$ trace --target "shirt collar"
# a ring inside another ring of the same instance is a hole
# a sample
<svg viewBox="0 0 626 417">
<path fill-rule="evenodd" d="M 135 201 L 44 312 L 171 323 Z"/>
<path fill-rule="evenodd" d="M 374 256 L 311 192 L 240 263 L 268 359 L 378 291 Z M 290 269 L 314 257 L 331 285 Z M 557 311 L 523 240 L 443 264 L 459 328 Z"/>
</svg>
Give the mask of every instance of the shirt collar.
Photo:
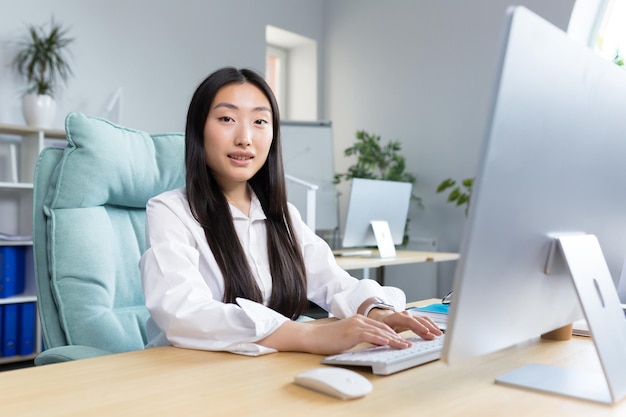
<svg viewBox="0 0 626 417">
<path fill-rule="evenodd" d="M 254 192 L 250 187 L 251 200 L 250 213 L 249 217 L 242 213 L 238 208 L 233 205 L 229 203 L 231 214 L 234 220 L 239 219 L 254 221 L 255 220 L 265 220 L 266 216 L 263 210 L 259 200 Z"/>
</svg>

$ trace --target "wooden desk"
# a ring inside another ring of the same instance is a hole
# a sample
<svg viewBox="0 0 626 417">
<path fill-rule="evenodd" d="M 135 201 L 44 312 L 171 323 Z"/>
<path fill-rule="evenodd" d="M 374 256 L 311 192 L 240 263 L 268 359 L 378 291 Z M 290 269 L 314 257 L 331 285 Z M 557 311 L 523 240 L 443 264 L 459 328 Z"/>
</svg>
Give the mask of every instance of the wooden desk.
<svg viewBox="0 0 626 417">
<path fill-rule="evenodd" d="M 600 368 L 591 339 L 574 337 L 571 341 L 559 342 L 541 340 L 452 366 L 438 361 L 388 376 L 375 376 L 368 372 L 361 372 L 375 385 L 372 394 L 357 400 L 341 401 L 292 384 L 294 374 L 320 365 L 321 355 L 282 352 L 255 358 L 220 352 L 210 352 L 164 347 L 66 363 L 0 373 L 0 408 L 2 417 L 25 416 L 234 416 L 377 416 L 531 416 L 626 416 L 626 400 L 611 406 L 516 389 L 494 384 L 494 377 L 531 361 L 599 372 Z"/>
<path fill-rule="evenodd" d="M 436 262 L 456 260 L 460 257 L 458 253 L 423 251 L 401 250 L 396 250 L 396 257 L 390 258 L 379 258 L 377 250 L 373 250 L 371 256 L 334 256 L 339 266 L 346 270 L 378 268 L 376 280 L 384 286 L 384 270 L 385 266 L 428 262 Z"/>
</svg>

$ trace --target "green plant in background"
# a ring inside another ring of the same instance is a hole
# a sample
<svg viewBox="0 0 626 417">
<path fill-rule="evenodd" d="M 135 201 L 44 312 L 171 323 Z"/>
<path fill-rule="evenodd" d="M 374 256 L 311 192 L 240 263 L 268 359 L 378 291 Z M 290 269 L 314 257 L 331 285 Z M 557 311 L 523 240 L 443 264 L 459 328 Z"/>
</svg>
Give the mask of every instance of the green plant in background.
<svg viewBox="0 0 626 417">
<path fill-rule="evenodd" d="M 381 145 L 381 137 L 377 135 L 361 130 L 356 132 L 356 142 L 344 151 L 344 155 L 348 157 L 353 156 L 357 156 L 357 162 L 349 167 L 347 172 L 342 174 L 339 173 L 335 174 L 335 184 L 337 184 L 343 179 L 348 180 L 355 178 L 378 179 L 392 181 L 398 181 L 414 183 L 416 180 L 415 176 L 405 171 L 406 168 L 405 159 L 400 153 L 401 147 L 400 141 L 396 140 L 390 141 L 385 145 Z"/>
<path fill-rule="evenodd" d="M 67 47 L 73 42 L 73 38 L 67 37 L 67 29 L 51 20 L 49 26 L 45 25 L 39 26 L 27 25 L 27 31 L 23 38 L 17 42 L 18 51 L 12 63 L 13 67 L 19 75 L 23 76 L 28 84 L 27 93 L 53 96 L 59 84 L 66 81 L 73 74 L 66 55 Z"/>
<path fill-rule="evenodd" d="M 465 214 L 467 217 L 470 201 L 474 178 L 464 178 L 458 186 L 457 182 L 451 178 L 448 178 L 440 183 L 437 189 L 437 193 L 441 193 L 447 190 L 451 189 L 448 195 L 447 202 L 454 203 L 458 206 L 465 206 Z"/>
<path fill-rule="evenodd" d="M 399 140 L 395 140 L 389 141 L 386 145 L 381 144 L 381 137 L 375 134 L 371 134 L 363 130 L 356 131 L 356 140 L 354 144 L 344 150 L 344 156 L 349 157 L 356 156 L 357 159 L 355 163 L 349 167 L 346 173 L 336 173 L 334 179 L 334 183 L 337 184 L 344 180 L 350 180 L 354 178 L 374 179 L 390 181 L 407 182 L 414 184 L 417 178 L 412 174 L 406 171 L 406 164 L 404 156 L 401 153 L 401 144 Z M 408 227 L 410 219 L 407 220 L 403 242 L 403 247 L 409 243 Z M 416 201 L 421 208 L 421 198 L 413 194 L 411 199 Z"/>
</svg>

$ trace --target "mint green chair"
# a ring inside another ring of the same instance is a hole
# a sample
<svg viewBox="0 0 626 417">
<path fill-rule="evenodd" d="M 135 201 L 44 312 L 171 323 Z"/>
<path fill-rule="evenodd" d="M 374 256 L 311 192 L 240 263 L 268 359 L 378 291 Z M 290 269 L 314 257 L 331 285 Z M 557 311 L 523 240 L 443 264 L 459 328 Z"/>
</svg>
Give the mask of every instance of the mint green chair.
<svg viewBox="0 0 626 417">
<path fill-rule="evenodd" d="M 118 126 L 104 120 L 71 112 L 65 122 L 68 144 L 66 148 L 47 148 L 41 153 L 35 171 L 33 240 L 39 316 L 41 320 L 44 350 L 34 361 L 38 365 L 60 362 L 120 352 L 143 349 L 146 342 L 145 325 L 149 315 L 145 307 L 138 263 L 145 248 L 145 206 L 149 198 L 162 192 L 184 186 L 184 136 L 178 133 L 154 135 Z"/>
</svg>

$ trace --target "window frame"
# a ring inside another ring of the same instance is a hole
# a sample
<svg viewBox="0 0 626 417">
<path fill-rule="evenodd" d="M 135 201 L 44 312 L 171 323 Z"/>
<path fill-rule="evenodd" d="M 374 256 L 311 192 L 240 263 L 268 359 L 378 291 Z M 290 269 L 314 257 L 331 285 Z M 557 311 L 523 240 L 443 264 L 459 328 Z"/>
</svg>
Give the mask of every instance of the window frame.
<svg viewBox="0 0 626 417">
<path fill-rule="evenodd" d="M 278 65 L 277 80 L 278 82 L 277 91 L 273 89 L 274 94 L 276 97 L 282 118 L 287 118 L 289 106 L 288 98 L 289 96 L 288 92 L 289 78 L 290 77 L 289 70 L 289 50 L 276 45 L 267 43 L 266 46 L 266 66 L 267 64 L 267 59 L 270 55 L 278 59 Z M 266 74 L 269 73 L 267 66 L 266 68 Z M 273 87 L 272 82 L 269 86 Z"/>
</svg>

